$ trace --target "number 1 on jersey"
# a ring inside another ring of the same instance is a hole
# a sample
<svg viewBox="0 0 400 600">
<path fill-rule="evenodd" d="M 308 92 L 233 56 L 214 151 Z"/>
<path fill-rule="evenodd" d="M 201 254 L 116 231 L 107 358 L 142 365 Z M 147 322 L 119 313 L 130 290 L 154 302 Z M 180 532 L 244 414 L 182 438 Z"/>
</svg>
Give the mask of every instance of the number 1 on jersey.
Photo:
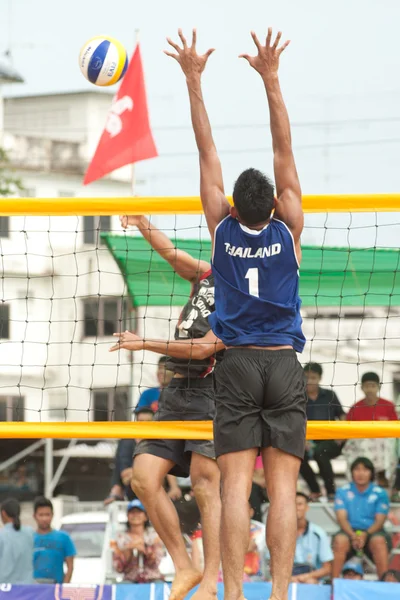
<svg viewBox="0 0 400 600">
<path fill-rule="evenodd" d="M 259 287 L 258 268 L 249 268 L 245 276 L 245 278 L 249 280 L 249 294 L 253 296 L 259 297 Z"/>
</svg>

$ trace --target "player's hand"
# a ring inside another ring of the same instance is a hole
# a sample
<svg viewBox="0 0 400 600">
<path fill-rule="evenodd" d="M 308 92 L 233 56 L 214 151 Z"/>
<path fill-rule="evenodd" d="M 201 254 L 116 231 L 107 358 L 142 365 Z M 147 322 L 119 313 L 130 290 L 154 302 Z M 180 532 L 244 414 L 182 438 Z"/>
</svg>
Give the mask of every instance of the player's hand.
<svg viewBox="0 0 400 600">
<path fill-rule="evenodd" d="M 254 69 L 264 77 L 277 74 L 279 66 L 279 62 L 280 56 L 287 46 L 289 45 L 290 41 L 287 41 L 280 46 L 279 45 L 282 33 L 279 31 L 273 44 L 271 46 L 272 28 L 269 27 L 265 46 L 262 45 L 258 39 L 254 31 L 251 32 L 251 35 L 257 48 L 258 52 L 257 56 L 251 56 L 247 54 L 241 54 L 239 58 L 245 58 Z"/>
<path fill-rule="evenodd" d="M 131 351 L 143 350 L 144 340 L 137 335 L 128 331 L 123 332 L 125 333 L 114 333 L 113 335 L 118 338 L 117 343 L 111 347 L 109 351 L 112 352 L 123 349 Z"/>
<path fill-rule="evenodd" d="M 118 218 L 120 218 L 120 222 L 123 229 L 127 229 L 130 226 L 138 226 L 140 225 L 143 218 L 143 215 L 122 215 Z"/>
<path fill-rule="evenodd" d="M 182 48 L 168 37 L 167 41 L 172 48 L 176 51 L 176 54 L 168 51 L 164 51 L 165 54 L 170 57 L 175 59 L 180 65 L 187 79 L 194 77 L 200 77 L 202 72 L 203 72 L 209 57 L 214 51 L 214 49 L 209 49 L 205 54 L 201 55 L 197 54 L 196 46 L 197 36 L 196 29 L 193 29 L 192 36 L 192 45 L 188 46 L 187 42 L 183 34 L 181 29 L 179 29 L 178 34 L 182 43 Z"/>
</svg>

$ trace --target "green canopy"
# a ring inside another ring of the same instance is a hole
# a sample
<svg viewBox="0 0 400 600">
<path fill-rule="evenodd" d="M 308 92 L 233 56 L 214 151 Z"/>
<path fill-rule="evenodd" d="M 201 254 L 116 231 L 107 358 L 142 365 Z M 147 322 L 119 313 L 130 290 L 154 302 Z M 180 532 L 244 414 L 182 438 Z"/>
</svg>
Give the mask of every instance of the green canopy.
<svg viewBox="0 0 400 600">
<path fill-rule="evenodd" d="M 396 249 L 315 247 L 307 246 L 302 248 L 303 255 L 300 273 L 300 293 L 304 307 L 329 307 L 400 306 L 400 250 Z M 117 263 L 126 282 L 133 306 L 164 306 L 183 305 L 190 292 L 190 285 L 175 274 L 169 264 L 156 253 L 143 238 L 124 235 L 114 235 L 106 233 L 101 235 Z M 175 242 L 177 247 L 202 260 L 210 261 L 211 245 L 209 241 L 177 239 Z"/>
</svg>

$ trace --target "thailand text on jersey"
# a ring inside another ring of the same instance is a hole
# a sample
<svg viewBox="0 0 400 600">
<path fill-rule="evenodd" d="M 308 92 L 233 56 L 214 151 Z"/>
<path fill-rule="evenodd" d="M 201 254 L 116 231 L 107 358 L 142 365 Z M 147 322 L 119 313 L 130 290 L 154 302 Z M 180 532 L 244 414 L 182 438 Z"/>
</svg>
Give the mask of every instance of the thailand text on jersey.
<svg viewBox="0 0 400 600">
<path fill-rule="evenodd" d="M 179 319 L 175 332 L 175 339 L 196 339 L 204 337 L 210 329 L 208 318 L 215 308 L 215 291 L 213 274 L 210 270 L 202 275 L 199 280 L 193 285 L 191 294 L 188 301 L 182 310 Z M 202 360 L 192 359 L 180 359 L 169 357 L 167 364 L 167 369 L 186 377 L 207 377 L 213 370 L 217 360 L 223 355 L 219 352 L 217 356 L 213 355 Z"/>
<path fill-rule="evenodd" d="M 210 315 L 209 321 L 214 332 L 227 346 L 279 346 L 290 345 L 298 352 L 302 351 L 305 343 L 300 312 L 301 303 L 298 292 L 299 284 L 299 266 L 296 255 L 293 236 L 286 224 L 274 218 L 260 231 L 251 230 L 229 215 L 217 227 L 215 233 L 212 267 L 215 284 L 215 312 Z"/>
</svg>

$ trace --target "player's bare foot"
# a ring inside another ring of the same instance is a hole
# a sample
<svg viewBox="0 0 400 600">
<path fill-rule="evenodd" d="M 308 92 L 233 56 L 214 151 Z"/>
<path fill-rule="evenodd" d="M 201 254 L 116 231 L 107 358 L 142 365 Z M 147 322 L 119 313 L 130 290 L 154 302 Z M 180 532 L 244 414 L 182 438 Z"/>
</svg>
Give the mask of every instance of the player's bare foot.
<svg viewBox="0 0 400 600">
<path fill-rule="evenodd" d="M 192 589 L 201 582 L 202 578 L 202 574 L 198 570 L 193 568 L 194 569 L 185 569 L 177 572 L 172 584 L 171 589 L 169 600 L 183 600 L 188 593 Z"/>
<path fill-rule="evenodd" d="M 216 600 L 217 596 L 217 589 L 215 584 L 211 585 L 203 580 L 200 585 L 197 591 L 192 595 L 191 600 Z"/>
</svg>

